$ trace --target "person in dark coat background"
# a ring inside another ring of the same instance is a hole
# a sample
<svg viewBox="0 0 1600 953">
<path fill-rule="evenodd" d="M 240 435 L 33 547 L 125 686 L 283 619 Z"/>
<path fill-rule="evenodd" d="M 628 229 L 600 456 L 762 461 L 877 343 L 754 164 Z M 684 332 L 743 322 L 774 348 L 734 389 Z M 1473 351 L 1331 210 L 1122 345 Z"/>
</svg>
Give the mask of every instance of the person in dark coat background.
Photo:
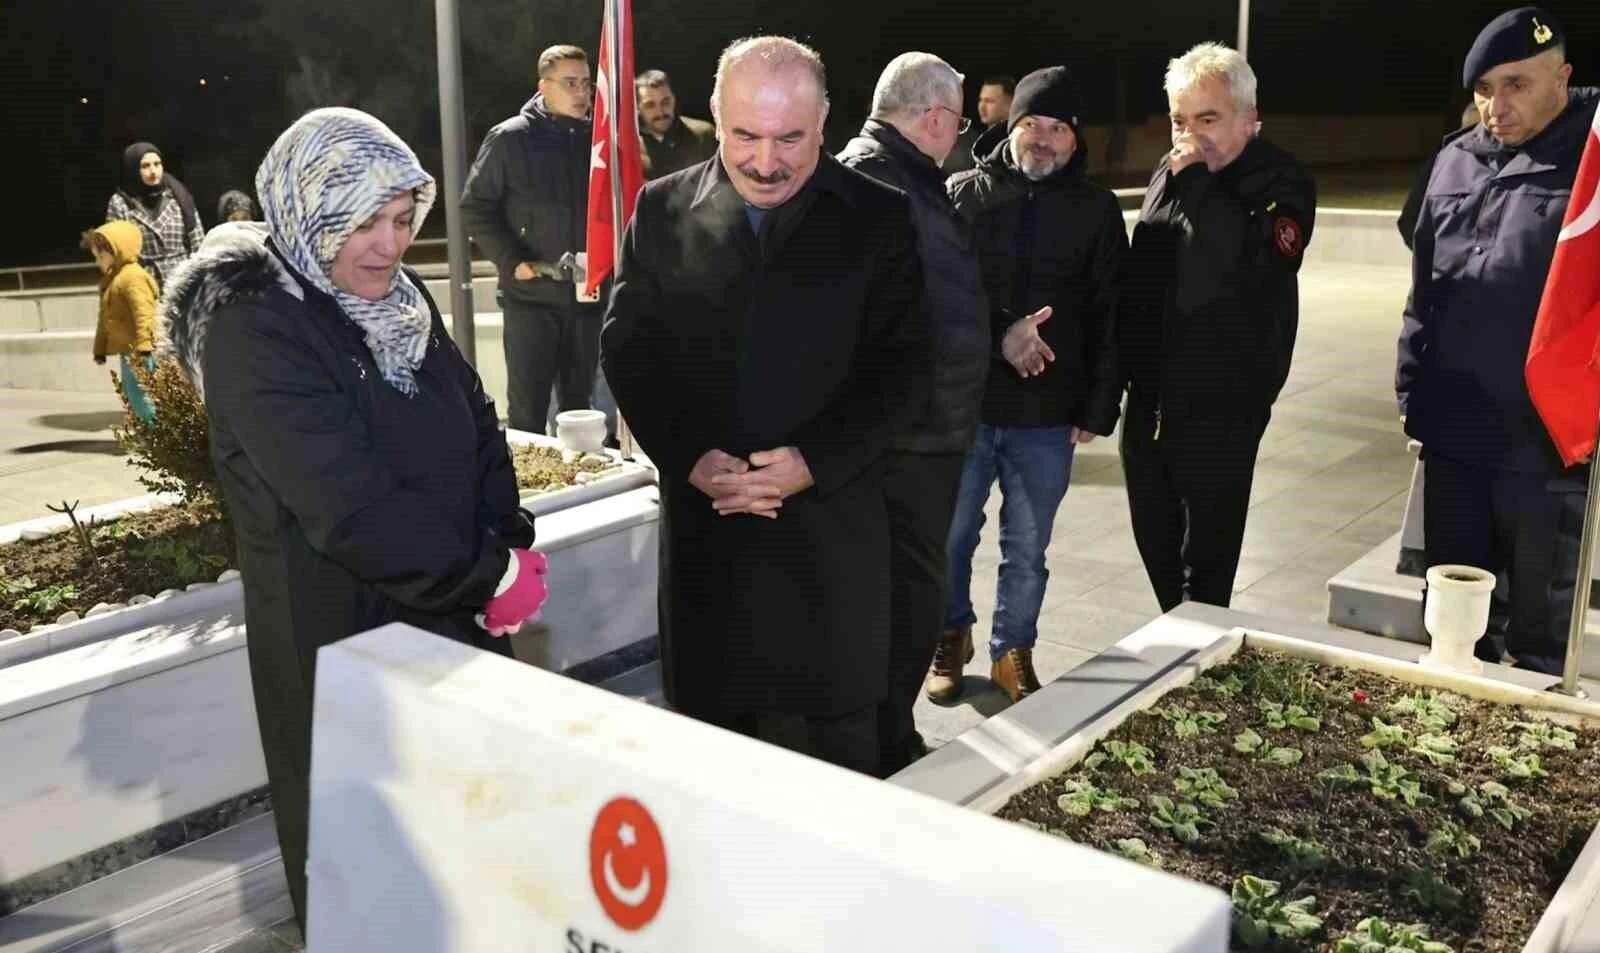
<svg viewBox="0 0 1600 953">
<path fill-rule="evenodd" d="M 949 587 L 942 636 L 925 689 L 932 700 L 948 703 L 960 695 L 963 665 L 974 655 L 971 633 L 976 619 L 970 596 L 972 564 L 990 491 L 998 480 L 1001 489 L 999 582 L 989 648 L 991 680 L 1015 702 L 1039 688 L 1031 657 L 1049 575 L 1046 560 L 1054 518 L 1068 488 L 1075 446 L 1112 433 L 1119 414 L 1120 383 L 1115 370 L 1115 322 L 1117 290 L 1127 244 L 1124 220 L 1113 192 L 1086 180 L 1081 97 L 1066 67 L 1036 70 L 1017 84 L 1007 125 L 994 127 L 979 140 L 980 167 L 950 179 L 948 189 L 958 213 L 973 226 L 990 313 L 992 355 L 976 438 L 964 464 L 948 546 Z"/>
<path fill-rule="evenodd" d="M 247 193 L 239 190 L 228 190 L 219 197 L 217 219 L 218 223 L 245 221 L 252 221 L 256 219 L 256 208 L 254 202 Z"/>
<path fill-rule="evenodd" d="M 1128 390 L 1121 449 L 1134 533 L 1146 570 L 1163 612 L 1188 599 L 1226 607 L 1230 602 L 1248 514 L 1255 461 L 1271 409 L 1288 376 L 1298 325 L 1298 275 L 1315 221 L 1315 186 L 1295 157 L 1258 136 L 1255 73 L 1241 54 L 1217 44 L 1201 44 L 1169 63 L 1165 84 L 1170 102 L 1174 148 L 1156 167 L 1132 239 L 1119 348 Z"/>
<path fill-rule="evenodd" d="M 639 75 L 635 81 L 639 133 L 644 147 L 643 160 L 646 179 L 659 178 L 704 161 L 716 152 L 715 127 L 710 122 L 681 115 L 668 75 L 660 70 L 649 70 Z"/>
<path fill-rule="evenodd" d="M 1492 633 L 1477 646 L 1480 658 L 1498 662 L 1507 650 L 1520 667 L 1553 674 L 1562 672 L 1587 486 L 1587 467 L 1565 469 L 1528 395 L 1524 370 L 1532 330 L 1600 90 L 1570 87 L 1564 37 L 1555 18 L 1537 7 L 1508 10 L 1485 26 L 1465 60 L 1462 81 L 1472 92 L 1485 122 L 1450 139 L 1438 155 L 1415 230 L 1412 286 L 1399 339 L 1396 390 L 1406 433 L 1421 442 L 1424 465 L 1424 544 L 1428 565 L 1467 564 L 1507 576 L 1509 603 L 1495 614 L 1507 620 L 1503 648 Z"/>
<path fill-rule="evenodd" d="M 939 165 L 967 124 L 960 114 L 963 76 L 933 54 L 912 52 L 895 57 L 882 72 L 874 93 L 871 116 L 838 158 L 844 164 L 905 192 L 910 201 L 924 283 L 923 301 L 933 330 L 933 390 L 920 418 L 892 439 L 883 468 L 891 538 L 891 650 L 888 696 L 879 713 L 883 776 L 890 776 L 926 752 L 915 725 L 912 711 L 943 626 L 946 579 L 946 544 L 965 458 L 977 427 L 990 350 L 987 307 L 970 229 L 951 204 Z"/>
<path fill-rule="evenodd" d="M 560 411 L 589 408 L 593 399 L 602 305 L 578 300 L 576 255 L 585 251 L 592 129 L 589 117 L 593 90 L 586 53 L 578 47 L 562 45 L 547 49 L 538 57 L 538 93 L 513 117 L 495 126 L 486 136 L 465 182 L 461 203 L 462 217 L 472 241 L 496 267 L 507 378 L 507 416 L 512 429 L 545 433 L 554 385 Z"/>
<path fill-rule="evenodd" d="M 978 140 L 989 130 L 1007 124 L 1017 82 L 1014 77 L 1002 74 L 986 76 L 980 84 L 977 102 L 977 121 L 961 134 L 956 145 L 942 163 L 942 169 L 948 177 L 975 168 L 979 159 L 974 150 Z"/>
<path fill-rule="evenodd" d="M 533 552 L 533 518 L 519 508 L 513 470 L 492 401 L 451 341 L 419 278 L 399 264 L 434 199 L 435 185 L 409 148 L 376 119 L 354 110 L 322 108 L 292 124 L 269 151 L 255 178 L 267 222 L 223 224 L 212 231 L 196 257 L 176 275 L 164 305 L 169 344 L 204 398 L 217 477 L 237 539 L 256 707 L 285 869 L 302 929 L 306 914 L 305 872 L 314 668 L 319 647 L 390 622 L 402 621 L 504 656 L 510 653 L 505 635 L 537 612 L 544 599 L 544 556 Z"/>
<path fill-rule="evenodd" d="M 204 232 L 193 198 L 187 187 L 167 169 L 162 152 L 150 142 L 138 142 L 129 146 L 123 153 L 120 188 L 108 200 L 106 221 L 130 221 L 142 232 L 142 249 L 139 262 L 162 288 L 171 273 L 199 248 Z"/>
<path fill-rule="evenodd" d="M 645 185 L 628 230 L 603 337 L 603 365 L 621 411 L 659 471 L 662 504 L 661 628 L 666 699 L 684 714 L 872 775 L 879 767 L 878 706 L 885 696 L 889 645 L 889 537 L 880 468 L 884 452 L 927 406 L 931 361 L 911 214 L 904 196 L 821 153 L 827 102 L 823 66 L 815 52 L 785 37 L 760 37 L 735 42 L 721 56 L 711 104 L 721 141 L 717 158 Z"/>
</svg>

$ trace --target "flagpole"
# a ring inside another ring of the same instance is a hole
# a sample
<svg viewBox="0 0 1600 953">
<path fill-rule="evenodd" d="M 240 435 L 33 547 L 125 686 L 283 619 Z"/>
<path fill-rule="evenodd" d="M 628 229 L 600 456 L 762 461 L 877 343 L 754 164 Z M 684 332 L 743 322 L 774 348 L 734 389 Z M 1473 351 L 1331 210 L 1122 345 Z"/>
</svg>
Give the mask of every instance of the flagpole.
<svg viewBox="0 0 1600 953">
<path fill-rule="evenodd" d="M 604 65 L 609 79 L 611 102 L 607 104 L 608 148 L 607 166 L 612 207 L 612 281 L 621 263 L 624 220 L 624 206 L 619 134 L 619 116 L 622 95 L 634 96 L 633 76 L 622 77 L 622 58 L 620 25 L 621 0 L 605 0 L 604 19 L 608 60 Z M 631 432 L 619 410 L 617 416 L 617 434 L 622 458 L 632 460 L 635 448 Z"/>
<path fill-rule="evenodd" d="M 1588 492 L 1585 503 L 1585 517 L 1582 531 L 1568 632 L 1566 653 L 1562 682 L 1552 687 L 1551 691 L 1577 698 L 1587 698 L 1587 693 L 1579 683 L 1584 650 L 1586 626 L 1592 582 L 1592 555 L 1597 536 L 1600 532 L 1600 506 L 1596 506 L 1596 500 L 1600 498 L 1600 462 L 1591 453 Z M 1600 437 L 1595 448 L 1600 451 Z"/>
<path fill-rule="evenodd" d="M 435 0 L 437 58 L 443 162 L 443 203 L 446 218 L 452 338 L 468 364 L 476 364 L 475 329 L 470 250 L 466 230 L 461 218 L 460 201 L 465 174 L 465 128 L 460 45 L 459 17 L 455 0 Z"/>
</svg>

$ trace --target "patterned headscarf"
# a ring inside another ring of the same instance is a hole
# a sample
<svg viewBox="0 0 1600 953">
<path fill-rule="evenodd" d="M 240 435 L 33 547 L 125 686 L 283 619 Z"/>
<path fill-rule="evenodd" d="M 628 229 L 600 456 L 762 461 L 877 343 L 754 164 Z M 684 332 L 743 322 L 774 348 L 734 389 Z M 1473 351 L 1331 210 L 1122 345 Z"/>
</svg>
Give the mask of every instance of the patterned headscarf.
<svg viewBox="0 0 1600 953">
<path fill-rule="evenodd" d="M 256 189 L 274 245 L 294 270 L 319 290 L 333 297 L 345 315 L 364 331 L 366 343 L 384 379 L 403 394 L 415 395 L 414 372 L 427 353 L 432 318 L 417 288 L 403 271 L 398 273 L 386 297 L 371 301 L 335 288 L 330 278 L 332 263 L 354 231 L 396 197 L 411 192 L 417 197 L 411 235 L 416 236 L 435 198 L 436 186 L 411 149 L 384 124 L 364 112 L 347 108 L 323 108 L 309 112 L 286 130 L 271 148 L 256 173 Z"/>
</svg>

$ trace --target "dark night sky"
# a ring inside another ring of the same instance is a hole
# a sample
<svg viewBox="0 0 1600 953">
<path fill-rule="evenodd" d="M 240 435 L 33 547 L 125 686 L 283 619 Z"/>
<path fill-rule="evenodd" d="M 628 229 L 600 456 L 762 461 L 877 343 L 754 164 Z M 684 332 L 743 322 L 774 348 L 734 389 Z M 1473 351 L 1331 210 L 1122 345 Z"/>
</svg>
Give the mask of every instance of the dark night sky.
<svg viewBox="0 0 1600 953">
<path fill-rule="evenodd" d="M 121 147 L 142 137 L 161 145 L 173 170 L 190 183 L 208 223 L 222 189 L 249 186 L 260 153 L 299 110 L 331 99 L 371 109 L 408 137 L 436 174 L 439 170 L 432 2 L 415 0 L 13 0 L 1 46 L 0 146 L 12 162 L 11 200 L 23 223 L 0 232 L 0 265 L 74 258 L 77 233 L 98 223 L 115 184 Z M 937 52 L 973 78 L 998 70 L 1016 74 L 1058 61 L 1072 65 L 1089 101 L 1090 121 L 1112 119 L 1114 71 L 1122 64 L 1132 120 L 1165 109 L 1160 83 L 1165 60 L 1201 39 L 1234 40 L 1236 0 L 1113 0 L 1034 0 L 957 4 L 942 0 L 757 4 L 742 0 L 636 0 L 639 68 L 667 68 L 689 113 L 703 116 L 717 51 L 731 38 L 757 32 L 786 32 L 816 44 L 829 64 L 834 111 L 829 135 L 840 139 L 858 126 L 881 64 L 908 48 Z M 1253 0 L 1251 59 L 1260 77 L 1262 113 L 1432 113 L 1453 116 L 1466 99 L 1458 87 L 1460 59 L 1482 23 L 1511 4 L 1470 0 Z M 533 57 L 545 45 L 574 40 L 594 52 L 600 0 L 460 0 L 466 49 L 466 94 L 472 145 L 487 126 L 513 111 L 530 92 Z M 1600 1 L 1552 0 L 1545 5 L 1566 25 L 1577 83 L 1599 83 L 1600 35 Z"/>
</svg>

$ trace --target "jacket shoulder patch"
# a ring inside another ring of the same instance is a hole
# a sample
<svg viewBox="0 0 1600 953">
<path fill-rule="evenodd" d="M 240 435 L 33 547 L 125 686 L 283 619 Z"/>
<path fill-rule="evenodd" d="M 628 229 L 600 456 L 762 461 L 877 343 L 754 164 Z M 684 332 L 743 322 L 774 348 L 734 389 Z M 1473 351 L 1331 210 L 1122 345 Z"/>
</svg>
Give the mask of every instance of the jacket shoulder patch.
<svg viewBox="0 0 1600 953">
<path fill-rule="evenodd" d="M 1299 257 L 1303 250 L 1303 232 L 1298 222 L 1287 216 L 1277 216 L 1273 222 L 1273 228 L 1274 244 L 1279 253 L 1286 257 L 1293 258 Z"/>
</svg>

